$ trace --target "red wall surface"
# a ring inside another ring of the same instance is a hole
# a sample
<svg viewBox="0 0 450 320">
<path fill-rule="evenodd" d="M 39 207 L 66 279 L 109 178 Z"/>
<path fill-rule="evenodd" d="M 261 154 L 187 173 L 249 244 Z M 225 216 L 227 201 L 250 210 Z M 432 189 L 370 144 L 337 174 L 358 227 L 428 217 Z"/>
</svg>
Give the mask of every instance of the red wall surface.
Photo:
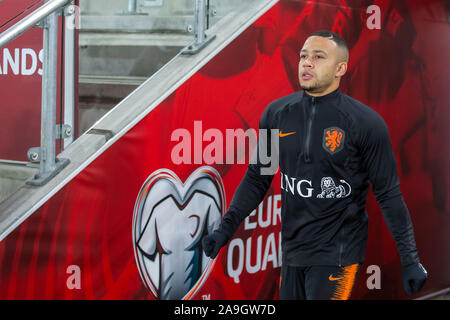
<svg viewBox="0 0 450 320">
<path fill-rule="evenodd" d="M 429 273 L 428 283 L 415 298 L 450 286 L 450 209 L 448 193 L 449 173 L 448 165 L 449 147 L 447 141 L 449 130 L 448 60 L 449 46 L 448 10 L 442 1 L 374 1 L 381 9 L 381 29 L 369 30 L 366 25 L 368 1 L 286 1 L 279 2 L 101 155 L 0 243 L 0 299 L 158 299 L 162 294 L 146 285 L 136 250 L 136 207 L 143 201 L 157 201 L 158 193 L 146 188 L 146 180 L 159 170 L 169 171 L 183 183 L 197 169 L 208 165 L 216 170 L 224 187 L 224 200 L 227 206 L 247 168 L 246 164 L 175 164 L 170 155 L 176 143 L 170 139 L 175 129 L 186 128 L 195 140 L 194 121 L 201 121 L 203 132 L 215 128 L 225 135 L 226 129 L 257 128 L 260 116 L 269 102 L 299 89 L 296 73 L 300 48 L 308 35 L 316 30 L 327 29 L 340 33 L 350 45 L 350 67 L 341 87 L 342 91 L 375 109 L 385 120 L 389 128 L 398 166 L 402 192 L 412 217 L 418 250 L 423 264 Z M 190 288 L 184 291 L 184 298 L 199 299 L 277 299 L 280 273 L 279 246 L 280 222 L 278 218 L 280 188 L 278 173 L 260 210 L 240 226 L 232 241 L 234 245 L 222 250 L 216 260 Z M 371 192 L 368 197 L 369 233 L 366 260 L 361 270 L 352 295 L 352 299 L 409 299 L 402 288 L 400 263 L 394 242 L 384 222 L 378 206 Z M 189 205 L 188 200 L 177 209 L 164 211 L 168 223 L 155 224 L 156 249 L 162 262 L 173 251 L 161 234 L 162 230 L 171 230 L 174 237 L 193 235 L 197 232 L 180 222 Z M 175 276 L 186 271 L 186 265 L 161 262 L 159 270 L 149 267 L 153 281 L 163 272 L 173 272 Z M 381 268 L 381 289 L 368 290 L 366 281 L 370 275 L 366 271 L 371 264 Z M 80 273 L 80 287 L 75 289 L 69 284 L 73 279 L 70 266 L 78 266 Z M 189 217 L 203 213 L 202 203 L 195 203 L 199 206 Z M 148 191 L 148 198 L 139 196 L 142 190 Z M 211 142 L 202 142 L 204 151 Z"/>
</svg>

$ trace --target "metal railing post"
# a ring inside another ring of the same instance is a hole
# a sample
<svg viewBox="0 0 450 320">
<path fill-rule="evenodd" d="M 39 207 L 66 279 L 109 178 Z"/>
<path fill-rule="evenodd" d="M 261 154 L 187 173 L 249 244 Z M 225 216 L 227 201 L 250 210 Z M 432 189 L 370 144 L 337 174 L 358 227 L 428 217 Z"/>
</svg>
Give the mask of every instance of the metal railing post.
<svg viewBox="0 0 450 320">
<path fill-rule="evenodd" d="M 137 0 L 128 0 L 128 13 L 132 13 L 132 14 L 137 12 Z"/>
<path fill-rule="evenodd" d="M 194 42 L 182 50 L 181 53 L 184 54 L 192 55 L 197 53 L 203 48 L 207 45 L 216 37 L 215 35 L 207 36 L 205 32 L 206 30 L 206 17 L 208 13 L 206 6 L 206 0 L 195 0 L 195 38 Z"/>
<path fill-rule="evenodd" d="M 31 14 L 27 16 L 11 27 L 4 32 L 0 34 L 0 47 L 4 46 L 22 34 L 26 31 L 34 26 L 46 17 L 51 13 L 54 12 L 67 4 L 71 0 L 54 0 L 52 1 L 48 1 L 41 7 L 35 11 Z"/>
<path fill-rule="evenodd" d="M 51 13 L 45 20 L 45 24 L 43 34 L 43 44 L 44 56 L 42 82 L 42 101 L 41 124 L 41 150 L 40 175 L 44 176 L 55 169 L 55 162 L 56 120 L 56 99 L 57 55 L 58 33 L 58 18 L 56 13 Z"/>
<path fill-rule="evenodd" d="M 199 45 L 205 41 L 206 21 L 206 1 L 204 0 L 196 0 L 195 3 L 195 9 L 196 29 L 196 33 L 195 38 L 196 36 L 195 44 Z"/>
<path fill-rule="evenodd" d="M 75 29 L 79 21 L 77 21 L 79 12 L 76 11 L 74 1 L 71 1 L 70 5 L 66 8 L 64 18 L 65 18 L 64 47 L 64 123 L 61 134 L 63 139 L 64 139 L 63 144 L 64 149 L 68 147 L 74 140 L 75 132 L 74 133 L 75 127 Z"/>
</svg>

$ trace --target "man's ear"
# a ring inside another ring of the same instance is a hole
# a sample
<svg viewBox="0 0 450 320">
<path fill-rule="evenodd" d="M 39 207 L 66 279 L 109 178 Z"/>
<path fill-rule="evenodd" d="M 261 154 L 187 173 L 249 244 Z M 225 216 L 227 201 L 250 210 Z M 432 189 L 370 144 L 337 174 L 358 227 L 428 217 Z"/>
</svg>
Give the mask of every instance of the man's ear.
<svg viewBox="0 0 450 320">
<path fill-rule="evenodd" d="M 348 65 L 347 62 L 343 61 L 344 62 L 339 62 L 337 66 L 336 73 L 335 77 L 341 77 L 346 73 Z"/>
</svg>

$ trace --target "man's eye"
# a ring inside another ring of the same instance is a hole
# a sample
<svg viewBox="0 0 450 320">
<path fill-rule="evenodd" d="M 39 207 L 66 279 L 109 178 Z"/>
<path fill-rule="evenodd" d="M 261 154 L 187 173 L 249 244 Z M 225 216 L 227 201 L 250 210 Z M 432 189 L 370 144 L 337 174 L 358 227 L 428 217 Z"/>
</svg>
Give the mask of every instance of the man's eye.
<svg viewBox="0 0 450 320">
<path fill-rule="evenodd" d="M 306 59 L 306 55 L 301 55 L 300 58 L 302 59 Z"/>
<path fill-rule="evenodd" d="M 323 57 L 319 55 L 318 56 L 317 54 L 316 59 L 322 59 Z"/>
</svg>

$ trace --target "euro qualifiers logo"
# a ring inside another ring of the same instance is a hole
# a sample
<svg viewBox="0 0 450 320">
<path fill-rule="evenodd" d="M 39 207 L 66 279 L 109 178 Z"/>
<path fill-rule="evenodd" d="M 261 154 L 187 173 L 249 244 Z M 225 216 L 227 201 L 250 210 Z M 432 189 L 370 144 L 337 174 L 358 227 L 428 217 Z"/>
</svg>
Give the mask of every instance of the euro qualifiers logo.
<svg viewBox="0 0 450 320">
<path fill-rule="evenodd" d="M 205 235 L 210 233 L 217 228 L 224 213 L 225 205 L 225 194 L 222 180 L 218 172 L 213 167 L 203 166 L 194 171 L 184 183 L 178 177 L 175 173 L 167 169 L 161 169 L 154 172 L 150 175 L 143 185 L 136 200 L 133 217 L 133 242 L 135 256 L 141 279 L 156 299 L 191 299 L 205 282 L 215 262 L 204 254 L 201 240 Z"/>
</svg>

